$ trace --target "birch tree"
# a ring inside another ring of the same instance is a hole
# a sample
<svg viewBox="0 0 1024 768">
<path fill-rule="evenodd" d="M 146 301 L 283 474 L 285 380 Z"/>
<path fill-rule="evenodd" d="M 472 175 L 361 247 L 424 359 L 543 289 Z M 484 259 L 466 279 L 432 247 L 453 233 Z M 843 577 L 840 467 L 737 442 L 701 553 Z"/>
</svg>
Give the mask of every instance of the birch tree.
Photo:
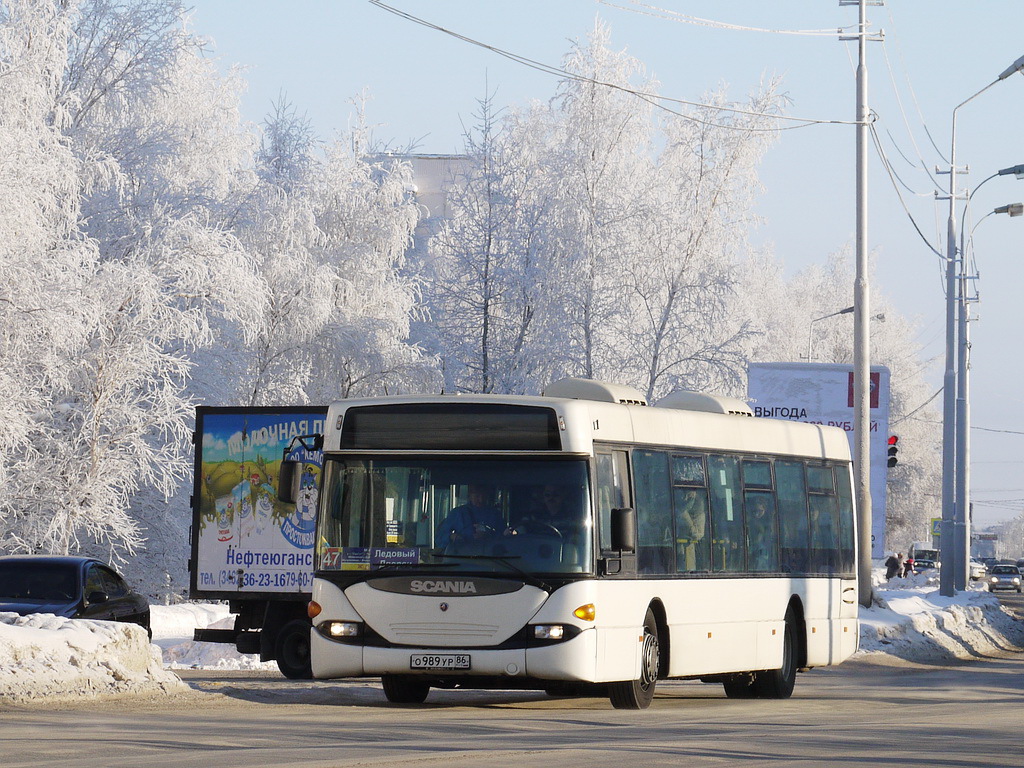
<svg viewBox="0 0 1024 768">
<path fill-rule="evenodd" d="M 426 289 L 425 299 L 430 317 L 428 343 L 435 345 L 446 362 L 445 373 L 446 388 L 453 391 L 522 393 L 537 388 L 538 361 L 531 356 L 535 342 L 534 321 L 544 288 L 539 280 L 538 260 L 547 234 L 544 205 L 546 190 L 536 181 L 541 169 L 532 140 L 537 136 L 524 123 L 530 120 L 529 113 L 502 123 L 494 110 L 492 96 L 481 99 L 478 126 L 466 135 L 466 169 L 453 179 L 447 204 L 448 216 L 432 239 L 425 269 Z"/>
</svg>

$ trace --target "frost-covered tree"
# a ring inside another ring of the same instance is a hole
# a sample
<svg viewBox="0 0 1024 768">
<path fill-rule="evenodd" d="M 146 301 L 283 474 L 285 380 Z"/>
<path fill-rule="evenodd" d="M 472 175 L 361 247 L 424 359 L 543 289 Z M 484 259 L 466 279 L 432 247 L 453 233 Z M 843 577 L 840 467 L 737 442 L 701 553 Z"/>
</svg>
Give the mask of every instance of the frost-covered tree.
<svg viewBox="0 0 1024 768">
<path fill-rule="evenodd" d="M 588 41 L 574 45 L 563 65 L 569 74 L 548 106 L 513 112 L 499 120 L 487 99 L 482 104 L 480 126 L 467 137 L 468 172 L 453 183 L 449 201 L 450 217 L 432 241 L 428 301 L 450 386 L 469 391 L 536 391 L 553 378 L 570 374 L 626 382 L 645 390 L 652 400 L 678 387 L 739 389 L 745 321 L 729 310 L 738 261 L 747 253 L 746 233 L 754 221 L 750 209 L 757 186 L 755 171 L 781 101 L 772 82 L 744 104 L 746 114 L 730 112 L 721 92 L 708 97 L 709 106 L 690 118 L 661 112 L 656 120 L 650 95 L 657 88 L 636 59 L 610 48 L 609 27 L 598 21 Z"/>
<path fill-rule="evenodd" d="M 655 177 L 652 117 L 649 103 L 622 89 L 655 90 L 657 84 L 647 78 L 640 62 L 622 51 L 610 50 L 610 28 L 598 20 L 587 42 L 575 44 L 562 65 L 573 76 L 563 81 L 552 104 L 551 132 L 542 161 L 552 169 L 545 182 L 554 185 L 551 224 L 554 230 L 544 269 L 546 286 L 557 295 L 547 306 L 557 310 L 541 320 L 548 337 L 561 339 L 560 357 L 566 359 L 567 372 L 589 378 L 623 379 L 620 328 L 630 325 L 623 282 L 642 242 L 642 230 L 653 200 L 651 189 Z M 561 331 L 555 338 L 550 335 L 556 328 Z"/>
<path fill-rule="evenodd" d="M 629 323 L 621 329 L 624 365 L 652 401 L 676 389 L 734 392 L 742 387 L 744 367 L 743 341 L 749 334 L 749 322 L 734 310 L 741 262 L 751 252 L 747 236 L 757 222 L 751 210 L 759 186 L 755 172 L 771 136 L 770 129 L 781 106 L 776 82 L 771 82 L 735 112 L 722 91 L 704 96 L 706 104 L 687 119 L 667 118 L 663 126 L 667 142 L 656 163 L 657 174 L 650 193 L 656 196 L 628 271 Z"/>
<path fill-rule="evenodd" d="M 62 190 L 39 183 L 37 195 L 47 194 L 60 205 L 47 213 L 50 242 L 31 262 L 27 210 L 13 210 L 14 230 L 4 245 L 38 277 L 54 275 L 62 281 L 39 286 L 33 318 L 36 341 L 10 370 L 45 364 L 51 371 L 35 380 L 21 377 L 22 398 L 35 401 L 30 431 L 2 457 L 18 495 L 2 505 L 7 510 L 2 547 L 17 551 L 90 551 L 115 557 L 136 550 L 145 538 L 182 537 L 182 528 L 131 504 L 146 486 L 169 495 L 189 467 L 187 429 L 192 410 L 187 390 L 190 353 L 209 340 L 211 317 L 239 319 L 256 314 L 251 304 L 227 300 L 232 290 L 254 280 L 250 263 L 224 226 L 248 141 L 237 117 L 237 81 L 220 78 L 200 55 L 201 41 L 186 31 L 180 4 L 153 0 L 58 2 L 37 0 L 5 4 L 2 98 L 11 100 L 0 135 L 5 146 L 15 146 L 28 135 L 33 152 L 14 158 L 12 173 L 27 179 L 62 169 Z M 22 205 L 11 184 L 0 194 L 4 207 Z M 33 285 L 12 276 L 10 284 Z M 63 315 L 47 322 L 50 311 Z"/>
<path fill-rule="evenodd" d="M 535 178 L 542 172 L 530 141 L 535 136 L 523 123 L 531 114 L 517 115 L 503 125 L 496 114 L 491 95 L 481 99 L 478 126 L 466 135 L 466 162 L 451 183 L 446 207 L 448 216 L 430 242 L 430 253 L 423 270 L 428 318 L 426 342 L 439 351 L 445 361 L 445 389 L 457 391 L 521 393 L 537 387 L 538 362 L 530 356 L 535 350 L 534 318 L 546 287 L 539 279 L 538 259 L 549 229 L 545 216 L 546 189 Z"/>
<path fill-rule="evenodd" d="M 281 103 L 264 124 L 263 140 L 256 166 L 259 183 L 248 196 L 238 215 L 235 231 L 256 262 L 265 302 L 249 345 L 227 336 L 233 387 L 229 399 L 244 404 L 285 404 L 323 402 L 344 396 L 433 388 L 433 363 L 408 341 L 409 323 L 416 299 L 415 282 L 402 271 L 403 260 L 419 215 L 411 193 L 411 173 L 407 164 L 369 155 L 357 144 L 343 138 L 323 147 L 314 140 L 307 122 Z"/>
</svg>

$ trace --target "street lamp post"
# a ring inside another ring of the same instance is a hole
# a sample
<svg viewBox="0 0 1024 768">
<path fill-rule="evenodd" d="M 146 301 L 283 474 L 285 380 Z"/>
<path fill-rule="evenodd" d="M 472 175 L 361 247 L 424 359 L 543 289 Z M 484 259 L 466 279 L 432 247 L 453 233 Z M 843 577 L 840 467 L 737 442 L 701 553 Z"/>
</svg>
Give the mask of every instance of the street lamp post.
<svg viewBox="0 0 1024 768">
<path fill-rule="evenodd" d="M 960 234 L 961 273 L 959 282 L 958 315 L 959 348 L 958 353 L 958 381 L 956 417 L 957 425 L 956 462 L 957 466 L 956 505 L 957 510 L 955 547 L 953 563 L 955 590 L 965 590 L 969 582 L 970 542 L 970 460 L 970 330 L 967 263 L 967 244 L 963 225 Z M 1005 213 L 1012 217 L 1024 215 L 1024 203 L 1014 203 L 999 207 L 985 215 L 971 230 L 972 235 L 980 223 L 992 215 Z"/>
<path fill-rule="evenodd" d="M 855 311 L 855 307 L 851 306 L 841 310 L 813 319 L 809 322 L 808 331 L 807 353 L 806 358 L 810 362 L 812 359 L 812 336 L 813 324 L 819 321 L 823 320 L 843 314 L 853 313 Z"/>
<path fill-rule="evenodd" d="M 1024 69 L 1023 55 L 989 84 L 956 106 L 952 114 L 949 193 L 949 214 L 947 226 L 946 285 L 946 341 L 943 391 L 942 523 L 940 537 L 942 564 L 940 571 L 940 595 L 953 596 L 957 588 L 964 589 L 967 581 L 967 548 L 969 544 L 969 523 L 967 517 L 967 501 L 969 494 L 967 471 L 969 440 L 966 427 L 969 416 L 968 383 L 966 376 L 966 296 L 960 297 L 957 275 L 956 213 L 956 119 L 958 110 L 999 82 Z M 959 355 L 957 348 L 957 331 L 962 328 L 960 342 L 962 349 Z"/>
</svg>

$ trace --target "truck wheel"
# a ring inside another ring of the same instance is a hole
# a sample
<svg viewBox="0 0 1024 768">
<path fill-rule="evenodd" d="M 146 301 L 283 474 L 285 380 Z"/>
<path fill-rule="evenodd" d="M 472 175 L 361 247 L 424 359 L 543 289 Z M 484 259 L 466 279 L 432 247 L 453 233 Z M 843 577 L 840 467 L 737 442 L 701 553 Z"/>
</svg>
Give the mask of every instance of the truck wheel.
<svg viewBox="0 0 1024 768">
<path fill-rule="evenodd" d="M 278 666 L 282 674 L 289 679 L 309 679 L 313 677 L 311 668 L 310 655 L 310 636 L 311 626 L 309 622 L 297 619 L 289 622 L 283 626 L 278 634 L 275 647 L 275 655 Z"/>
<path fill-rule="evenodd" d="M 645 617 L 640 676 L 636 680 L 613 682 L 609 684 L 609 696 L 612 706 L 619 709 L 645 709 L 652 703 L 660 669 L 659 642 L 657 625 L 653 614 L 649 608 Z"/>
<path fill-rule="evenodd" d="M 424 702 L 429 693 L 430 687 L 429 683 L 413 677 L 397 675 L 382 675 L 382 685 L 385 695 L 390 702 L 404 704 L 419 704 Z"/>
</svg>

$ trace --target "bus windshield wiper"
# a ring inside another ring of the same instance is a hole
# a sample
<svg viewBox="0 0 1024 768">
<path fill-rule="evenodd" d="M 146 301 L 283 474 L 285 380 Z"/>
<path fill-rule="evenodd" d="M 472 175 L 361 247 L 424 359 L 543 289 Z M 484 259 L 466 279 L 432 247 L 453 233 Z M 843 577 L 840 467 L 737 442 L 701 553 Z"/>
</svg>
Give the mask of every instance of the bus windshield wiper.
<svg viewBox="0 0 1024 768">
<path fill-rule="evenodd" d="M 540 588 L 549 593 L 552 591 L 552 587 L 542 580 L 522 569 L 510 561 L 512 559 L 520 559 L 520 555 L 515 555 L 510 557 L 506 557 L 491 555 L 464 555 L 456 554 L 438 553 L 437 557 L 468 560 L 487 560 L 497 562 L 505 566 L 512 571 L 522 576 L 524 582 L 533 586 Z"/>
<path fill-rule="evenodd" d="M 446 568 L 455 567 L 457 563 L 447 563 L 401 562 L 399 563 L 386 563 L 380 564 L 380 567 L 371 570 L 370 573 L 377 574 L 408 569 L 423 568 L 427 569 L 436 568 Z"/>
</svg>

